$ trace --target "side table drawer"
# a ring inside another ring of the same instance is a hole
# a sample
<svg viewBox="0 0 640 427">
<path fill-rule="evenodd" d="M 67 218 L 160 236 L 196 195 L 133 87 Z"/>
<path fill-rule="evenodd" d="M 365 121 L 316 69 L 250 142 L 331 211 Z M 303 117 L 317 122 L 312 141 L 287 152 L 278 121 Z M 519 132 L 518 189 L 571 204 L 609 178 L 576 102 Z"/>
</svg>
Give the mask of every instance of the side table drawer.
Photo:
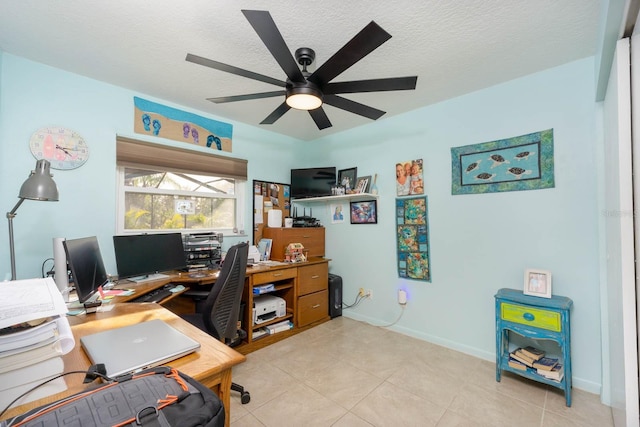
<svg viewBox="0 0 640 427">
<path fill-rule="evenodd" d="M 501 317 L 503 320 L 548 330 L 558 332 L 562 330 L 561 314 L 559 312 L 540 309 L 530 307 L 516 304 L 506 303 L 501 303 Z"/>
</svg>

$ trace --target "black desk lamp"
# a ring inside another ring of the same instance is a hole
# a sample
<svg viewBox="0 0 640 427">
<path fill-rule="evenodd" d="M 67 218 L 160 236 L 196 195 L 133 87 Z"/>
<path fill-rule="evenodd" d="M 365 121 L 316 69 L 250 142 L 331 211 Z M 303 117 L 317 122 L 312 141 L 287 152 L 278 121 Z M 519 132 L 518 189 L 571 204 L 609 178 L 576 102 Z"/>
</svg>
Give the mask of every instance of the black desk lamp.
<svg viewBox="0 0 640 427">
<path fill-rule="evenodd" d="M 12 210 L 6 214 L 9 226 L 9 236 L 11 263 L 11 280 L 16 280 L 15 256 L 13 230 L 13 219 L 16 215 L 16 212 L 25 199 L 43 201 L 58 201 L 58 190 L 50 172 L 50 163 L 46 160 L 38 160 L 35 168 L 20 189 L 19 200 Z"/>
</svg>

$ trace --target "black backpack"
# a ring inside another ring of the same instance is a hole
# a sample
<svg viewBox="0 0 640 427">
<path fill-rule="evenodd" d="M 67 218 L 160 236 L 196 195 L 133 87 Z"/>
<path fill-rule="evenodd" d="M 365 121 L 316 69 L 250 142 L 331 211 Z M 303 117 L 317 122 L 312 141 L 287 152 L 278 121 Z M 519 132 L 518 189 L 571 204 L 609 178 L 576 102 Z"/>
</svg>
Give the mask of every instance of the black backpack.
<svg viewBox="0 0 640 427">
<path fill-rule="evenodd" d="M 146 370 L 136 374 L 119 377 L 113 382 L 104 384 L 32 410 L 6 421 L 0 425 L 21 426 L 93 426 L 97 427 L 120 426 L 141 426 L 160 427 L 171 426 L 190 427 L 194 426 L 211 427 L 223 427 L 225 423 L 225 414 L 224 407 L 220 399 L 215 393 L 187 375 L 168 367 L 160 367 Z"/>
</svg>

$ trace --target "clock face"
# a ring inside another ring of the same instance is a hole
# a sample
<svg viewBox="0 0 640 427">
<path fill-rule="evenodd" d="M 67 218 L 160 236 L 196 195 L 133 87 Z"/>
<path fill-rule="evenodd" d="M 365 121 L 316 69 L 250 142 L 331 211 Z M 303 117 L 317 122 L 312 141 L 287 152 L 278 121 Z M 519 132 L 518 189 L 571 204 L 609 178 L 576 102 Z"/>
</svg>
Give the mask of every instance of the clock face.
<svg viewBox="0 0 640 427">
<path fill-rule="evenodd" d="M 31 153 L 38 160 L 43 159 L 48 160 L 51 164 L 51 168 L 66 170 L 77 168 L 81 166 L 88 160 L 89 154 L 88 147 L 83 138 L 76 132 L 70 129 L 61 127 L 46 127 L 38 130 L 32 134 L 29 144 Z"/>
</svg>

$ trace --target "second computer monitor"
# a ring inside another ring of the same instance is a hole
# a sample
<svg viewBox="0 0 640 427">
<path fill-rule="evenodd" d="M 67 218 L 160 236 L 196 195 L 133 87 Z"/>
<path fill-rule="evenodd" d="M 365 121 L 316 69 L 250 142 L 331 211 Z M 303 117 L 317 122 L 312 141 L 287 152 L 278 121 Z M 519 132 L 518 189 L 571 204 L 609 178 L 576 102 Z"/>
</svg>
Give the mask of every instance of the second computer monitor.
<svg viewBox="0 0 640 427">
<path fill-rule="evenodd" d="M 119 279 L 143 277 L 161 272 L 186 268 L 186 262 L 181 233 L 162 233 L 156 234 L 118 235 L 113 237 L 115 256 Z"/>
</svg>

